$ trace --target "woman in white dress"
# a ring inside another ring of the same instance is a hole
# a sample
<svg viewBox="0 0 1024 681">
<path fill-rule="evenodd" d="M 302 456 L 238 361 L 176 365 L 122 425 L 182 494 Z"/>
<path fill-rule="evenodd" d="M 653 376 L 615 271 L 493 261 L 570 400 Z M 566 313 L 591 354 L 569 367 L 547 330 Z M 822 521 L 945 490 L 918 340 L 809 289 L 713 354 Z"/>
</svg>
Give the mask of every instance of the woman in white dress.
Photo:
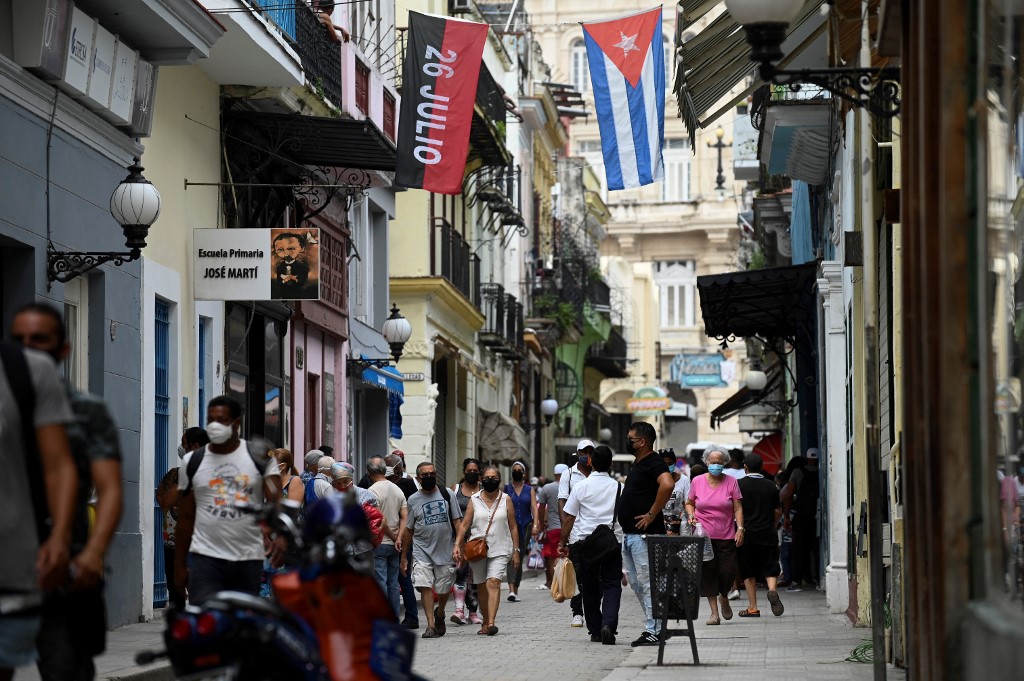
<svg viewBox="0 0 1024 681">
<path fill-rule="evenodd" d="M 519 532 L 515 520 L 515 512 L 510 498 L 500 490 L 501 482 L 499 469 L 494 464 L 483 467 L 481 483 L 482 489 L 473 495 L 458 530 L 453 554 L 457 563 L 463 561 L 462 548 L 466 540 L 486 538 L 487 554 L 485 558 L 469 563 L 477 591 L 483 622 L 478 634 L 492 636 L 499 632 L 495 620 L 500 601 L 501 585 L 506 576 L 506 567 L 511 557 L 514 566 L 521 559 L 518 549 Z"/>
</svg>

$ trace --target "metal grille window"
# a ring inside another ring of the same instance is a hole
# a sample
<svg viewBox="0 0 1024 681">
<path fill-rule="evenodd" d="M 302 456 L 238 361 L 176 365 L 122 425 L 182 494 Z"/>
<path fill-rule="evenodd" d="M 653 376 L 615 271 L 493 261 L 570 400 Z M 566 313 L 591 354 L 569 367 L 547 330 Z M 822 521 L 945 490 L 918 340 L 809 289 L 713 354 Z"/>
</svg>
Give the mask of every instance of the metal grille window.
<svg viewBox="0 0 1024 681">
<path fill-rule="evenodd" d="M 154 327 L 155 374 L 154 379 L 154 439 L 152 444 L 154 455 L 154 468 L 157 478 L 161 478 L 168 467 L 168 443 L 170 419 L 169 357 L 170 331 L 170 306 L 165 302 L 157 300 L 155 304 Z M 162 605 L 167 602 L 168 595 L 163 546 L 163 513 L 158 504 L 154 504 L 154 588 L 153 597 L 154 605 Z"/>
</svg>

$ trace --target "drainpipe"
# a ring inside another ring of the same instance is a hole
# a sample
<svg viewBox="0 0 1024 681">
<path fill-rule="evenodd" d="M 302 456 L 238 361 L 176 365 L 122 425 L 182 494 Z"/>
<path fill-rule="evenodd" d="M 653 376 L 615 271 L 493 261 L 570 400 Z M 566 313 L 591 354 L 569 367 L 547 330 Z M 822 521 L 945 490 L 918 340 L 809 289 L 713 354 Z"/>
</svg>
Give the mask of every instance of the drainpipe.
<svg viewBox="0 0 1024 681">
<path fill-rule="evenodd" d="M 871 113 L 861 108 L 855 115 L 858 137 L 859 175 L 860 219 L 863 238 L 863 288 L 865 337 L 866 445 L 865 449 L 868 478 L 869 554 L 874 681 L 886 681 L 885 633 L 884 614 L 885 590 L 883 556 L 882 519 L 886 502 L 886 485 L 881 472 L 878 391 L 878 234 L 874 207 L 875 178 Z M 871 65 L 868 0 L 861 0 L 861 66 L 866 67 Z"/>
</svg>

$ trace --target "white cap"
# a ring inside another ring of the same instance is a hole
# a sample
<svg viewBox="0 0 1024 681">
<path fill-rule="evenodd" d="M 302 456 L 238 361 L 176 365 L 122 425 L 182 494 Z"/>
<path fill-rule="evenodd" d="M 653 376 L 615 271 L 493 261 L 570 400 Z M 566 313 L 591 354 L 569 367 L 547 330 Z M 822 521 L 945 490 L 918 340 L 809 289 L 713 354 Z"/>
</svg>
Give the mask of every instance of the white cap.
<svg viewBox="0 0 1024 681">
<path fill-rule="evenodd" d="M 579 441 L 576 450 L 580 451 L 587 448 L 595 448 L 596 446 L 591 440 L 587 439 L 583 439 Z"/>
<path fill-rule="evenodd" d="M 809 448 L 806 453 L 806 458 L 816 460 L 819 458 L 819 450 L 816 448 Z"/>
<path fill-rule="evenodd" d="M 569 470 L 568 465 L 561 463 L 555 465 L 554 470 L 554 475 L 561 475 Z"/>
</svg>

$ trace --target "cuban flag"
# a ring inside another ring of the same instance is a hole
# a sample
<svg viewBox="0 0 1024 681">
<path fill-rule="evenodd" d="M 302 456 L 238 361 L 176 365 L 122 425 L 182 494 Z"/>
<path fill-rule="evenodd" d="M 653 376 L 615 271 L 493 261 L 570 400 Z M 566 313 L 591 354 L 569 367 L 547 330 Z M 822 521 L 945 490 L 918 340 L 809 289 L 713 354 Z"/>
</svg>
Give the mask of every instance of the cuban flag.
<svg viewBox="0 0 1024 681">
<path fill-rule="evenodd" d="M 618 190 L 638 187 L 660 181 L 664 178 L 662 150 L 664 136 L 665 68 L 661 37 L 662 9 L 657 8 L 607 20 L 582 23 L 601 137 L 608 190 Z"/>
</svg>

